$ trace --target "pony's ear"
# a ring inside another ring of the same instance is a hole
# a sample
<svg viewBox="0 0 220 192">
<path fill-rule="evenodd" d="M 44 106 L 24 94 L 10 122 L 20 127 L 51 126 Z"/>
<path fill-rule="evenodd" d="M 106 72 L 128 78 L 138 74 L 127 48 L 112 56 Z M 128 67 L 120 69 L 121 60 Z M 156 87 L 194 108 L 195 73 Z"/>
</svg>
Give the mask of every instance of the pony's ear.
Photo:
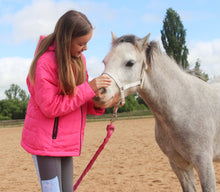
<svg viewBox="0 0 220 192">
<path fill-rule="evenodd" d="M 139 40 L 139 45 L 141 49 L 145 49 L 147 47 L 150 35 L 150 32 L 148 35 L 143 38 Z"/>
<path fill-rule="evenodd" d="M 117 38 L 117 36 L 113 33 L 115 32 L 111 31 L 112 38 L 112 42 L 114 42 Z"/>
</svg>

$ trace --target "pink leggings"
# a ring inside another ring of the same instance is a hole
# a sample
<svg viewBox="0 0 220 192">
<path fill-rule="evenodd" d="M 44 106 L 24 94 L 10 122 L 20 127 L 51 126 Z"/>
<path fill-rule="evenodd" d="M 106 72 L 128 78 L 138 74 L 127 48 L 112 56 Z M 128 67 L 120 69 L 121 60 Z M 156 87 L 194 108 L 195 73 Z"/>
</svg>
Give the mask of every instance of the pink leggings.
<svg viewBox="0 0 220 192">
<path fill-rule="evenodd" d="M 41 185 L 42 192 L 73 192 L 73 158 L 71 157 L 59 157 L 39 156 L 33 155 L 33 157 L 38 175 L 39 180 Z"/>
</svg>

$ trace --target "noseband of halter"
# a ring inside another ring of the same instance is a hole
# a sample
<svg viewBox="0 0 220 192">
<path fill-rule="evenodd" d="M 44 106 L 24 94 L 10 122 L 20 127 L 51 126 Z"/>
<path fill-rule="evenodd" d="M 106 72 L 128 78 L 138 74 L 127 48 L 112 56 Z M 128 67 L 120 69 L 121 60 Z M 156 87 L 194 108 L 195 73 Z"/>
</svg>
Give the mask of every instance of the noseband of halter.
<svg viewBox="0 0 220 192">
<path fill-rule="evenodd" d="M 107 72 L 102 73 L 107 75 L 114 80 L 120 91 L 121 98 L 120 99 L 117 105 L 116 103 L 117 108 L 118 107 L 123 106 L 125 103 L 125 96 L 124 91 L 131 88 L 138 86 L 140 86 L 140 89 L 142 89 L 144 80 L 144 76 L 145 68 L 144 70 L 142 66 L 142 71 L 140 76 L 140 80 L 139 80 L 135 82 L 124 85 L 120 84 L 122 83 L 111 73 Z M 144 63 L 143 61 L 143 65 L 144 67 Z"/>
</svg>

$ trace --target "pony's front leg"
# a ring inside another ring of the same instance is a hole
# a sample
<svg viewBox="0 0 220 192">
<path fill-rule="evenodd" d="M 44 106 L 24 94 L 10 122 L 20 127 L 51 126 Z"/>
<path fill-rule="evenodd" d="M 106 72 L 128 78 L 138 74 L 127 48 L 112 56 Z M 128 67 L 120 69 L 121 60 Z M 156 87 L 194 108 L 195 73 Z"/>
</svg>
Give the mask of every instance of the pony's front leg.
<svg viewBox="0 0 220 192">
<path fill-rule="evenodd" d="M 214 168 L 212 160 L 211 155 L 203 155 L 205 154 L 196 156 L 195 162 L 194 165 L 199 177 L 201 186 L 202 188 L 202 192 L 216 192 L 216 184 Z"/>
<path fill-rule="evenodd" d="M 194 177 L 193 167 L 190 165 L 183 167 L 185 168 L 180 168 L 179 166 L 174 163 L 170 161 L 170 163 L 171 167 L 179 180 L 180 181 L 183 192 L 196 192 L 195 175 Z"/>
</svg>

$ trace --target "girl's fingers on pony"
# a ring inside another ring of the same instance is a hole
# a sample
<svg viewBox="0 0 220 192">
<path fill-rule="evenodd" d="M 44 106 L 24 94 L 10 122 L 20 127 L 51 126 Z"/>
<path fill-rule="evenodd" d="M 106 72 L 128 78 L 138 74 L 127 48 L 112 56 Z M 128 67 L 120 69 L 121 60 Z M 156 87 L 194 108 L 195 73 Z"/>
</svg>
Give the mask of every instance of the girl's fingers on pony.
<svg viewBox="0 0 220 192">
<path fill-rule="evenodd" d="M 111 79 L 109 77 L 103 76 L 102 75 L 98 77 L 96 83 L 98 89 L 105 88 L 111 85 Z"/>
<path fill-rule="evenodd" d="M 101 83 L 105 86 L 107 86 L 111 85 L 112 80 L 110 80 L 112 79 L 106 76 L 100 75 L 102 76 L 97 77 L 100 78 Z"/>
<path fill-rule="evenodd" d="M 102 76 L 96 77 L 98 78 L 95 78 L 89 82 L 90 87 L 92 88 L 94 92 L 95 92 L 102 88 L 106 88 L 111 85 L 111 79 L 107 77 L 105 77 L 101 75 Z"/>
</svg>

